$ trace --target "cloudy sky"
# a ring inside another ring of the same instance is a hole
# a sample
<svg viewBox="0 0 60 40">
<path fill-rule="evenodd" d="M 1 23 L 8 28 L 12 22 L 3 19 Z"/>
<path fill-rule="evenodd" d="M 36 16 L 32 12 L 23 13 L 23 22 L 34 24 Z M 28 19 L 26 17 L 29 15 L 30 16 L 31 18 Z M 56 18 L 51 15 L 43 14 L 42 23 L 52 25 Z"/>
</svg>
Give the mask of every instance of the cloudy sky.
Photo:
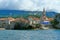
<svg viewBox="0 0 60 40">
<path fill-rule="evenodd" d="M 60 0 L 0 0 L 0 10 L 9 10 L 7 9 L 12 10 L 22 10 L 35 11 L 42 11 L 43 7 L 44 8 L 47 10 L 51 10 L 55 11 L 60 12 Z"/>
</svg>

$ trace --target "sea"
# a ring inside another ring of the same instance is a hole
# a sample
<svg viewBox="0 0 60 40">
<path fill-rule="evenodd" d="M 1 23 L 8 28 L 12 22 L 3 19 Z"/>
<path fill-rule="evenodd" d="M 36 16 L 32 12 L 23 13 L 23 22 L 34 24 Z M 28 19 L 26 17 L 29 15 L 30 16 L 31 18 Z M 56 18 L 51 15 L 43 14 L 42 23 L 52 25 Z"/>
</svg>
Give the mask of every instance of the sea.
<svg viewBox="0 0 60 40">
<path fill-rule="evenodd" d="M 0 30 L 0 40 L 60 40 L 60 30 Z"/>
</svg>

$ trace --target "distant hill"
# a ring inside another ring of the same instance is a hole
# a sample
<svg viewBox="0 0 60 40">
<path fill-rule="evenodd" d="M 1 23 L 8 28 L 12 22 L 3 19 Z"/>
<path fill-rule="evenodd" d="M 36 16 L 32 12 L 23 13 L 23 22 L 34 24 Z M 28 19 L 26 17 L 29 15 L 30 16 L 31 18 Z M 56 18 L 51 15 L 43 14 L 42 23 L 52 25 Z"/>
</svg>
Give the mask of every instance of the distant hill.
<svg viewBox="0 0 60 40">
<path fill-rule="evenodd" d="M 32 15 L 36 14 L 37 15 L 41 15 L 42 13 L 42 11 L 29 11 L 17 10 L 0 10 L 0 17 L 4 17 L 13 16 L 13 17 L 17 16 L 21 16 Z M 47 12 L 46 11 L 46 16 L 49 17 L 53 17 L 58 13 L 51 11 Z"/>
<path fill-rule="evenodd" d="M 57 15 L 58 13 L 51 11 L 50 12 L 46 12 L 46 16 L 49 17 L 55 17 L 56 13 Z"/>
</svg>

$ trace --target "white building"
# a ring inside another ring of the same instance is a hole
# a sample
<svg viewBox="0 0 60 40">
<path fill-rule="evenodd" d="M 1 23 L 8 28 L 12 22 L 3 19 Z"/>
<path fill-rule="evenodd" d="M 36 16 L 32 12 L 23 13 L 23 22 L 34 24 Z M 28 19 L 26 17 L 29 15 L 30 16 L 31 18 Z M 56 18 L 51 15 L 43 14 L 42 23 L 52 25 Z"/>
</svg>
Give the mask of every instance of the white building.
<svg viewBox="0 0 60 40">
<path fill-rule="evenodd" d="M 1 18 L 0 21 L 0 28 L 6 28 L 8 23 L 8 20 L 5 18 Z"/>
<path fill-rule="evenodd" d="M 49 29 L 51 26 L 51 24 L 49 20 L 46 16 L 46 12 L 44 8 L 42 14 L 40 18 L 40 23 L 42 27 L 40 28 L 45 29 Z"/>
<path fill-rule="evenodd" d="M 28 18 L 30 25 L 39 24 L 40 20 L 39 18 L 34 17 L 30 17 Z"/>
<path fill-rule="evenodd" d="M 14 26 L 14 18 L 0 18 L 0 28 L 12 29 Z"/>
</svg>

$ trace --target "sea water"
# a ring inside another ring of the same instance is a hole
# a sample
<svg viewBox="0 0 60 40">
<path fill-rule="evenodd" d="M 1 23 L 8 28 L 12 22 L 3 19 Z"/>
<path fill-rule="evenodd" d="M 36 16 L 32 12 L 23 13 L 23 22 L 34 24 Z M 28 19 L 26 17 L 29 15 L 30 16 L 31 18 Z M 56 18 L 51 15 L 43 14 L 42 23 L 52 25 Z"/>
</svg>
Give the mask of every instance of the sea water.
<svg viewBox="0 0 60 40">
<path fill-rule="evenodd" d="M 60 40 L 60 30 L 0 30 L 0 40 Z"/>
</svg>

